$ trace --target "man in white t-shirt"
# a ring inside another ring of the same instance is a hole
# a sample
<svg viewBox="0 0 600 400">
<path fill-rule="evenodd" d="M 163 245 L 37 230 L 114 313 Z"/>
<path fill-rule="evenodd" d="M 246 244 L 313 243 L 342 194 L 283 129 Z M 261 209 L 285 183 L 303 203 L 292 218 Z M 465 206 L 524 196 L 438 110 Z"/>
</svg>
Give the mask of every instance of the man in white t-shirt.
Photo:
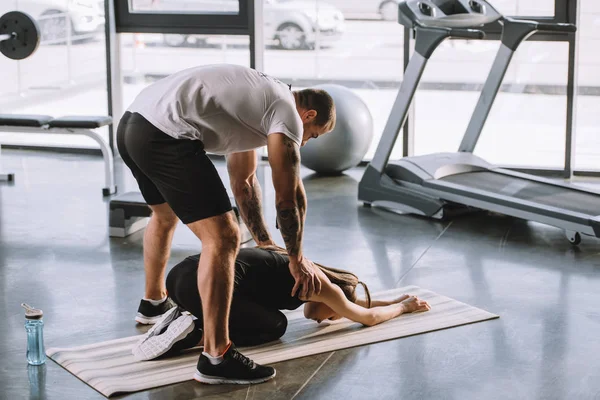
<svg viewBox="0 0 600 400">
<path fill-rule="evenodd" d="M 164 277 L 173 235 L 178 219 L 187 225 L 202 242 L 202 256 L 199 263 L 197 285 L 202 298 L 204 351 L 199 359 L 195 379 L 207 383 L 260 383 L 275 376 L 274 368 L 257 365 L 236 351 L 229 340 L 228 319 L 232 293 L 234 260 L 239 248 L 239 231 L 226 190 L 215 168 L 205 152 L 226 155 L 232 190 L 244 221 L 258 245 L 275 245 L 262 214 L 260 186 L 255 174 L 257 165 L 255 149 L 267 145 L 276 197 L 277 221 L 289 255 L 290 271 L 296 282 L 292 294 L 306 299 L 321 289 L 314 264 L 302 256 L 302 239 L 306 208 L 306 197 L 300 176 L 300 147 L 310 139 L 331 131 L 335 124 L 335 106 L 331 97 L 325 91 L 310 89 L 292 92 L 288 85 L 253 69 L 232 65 L 210 65 L 185 70 L 153 83 L 139 94 L 121 120 L 117 132 L 117 141 L 119 152 L 137 180 L 142 194 L 153 212 L 144 235 L 144 259 L 146 278 L 145 296 L 140 305 L 136 319 L 139 323 L 156 324 L 148 335 L 164 335 L 161 346 L 170 346 L 174 337 L 187 334 L 179 324 L 171 323 L 179 314 L 167 296 Z"/>
</svg>

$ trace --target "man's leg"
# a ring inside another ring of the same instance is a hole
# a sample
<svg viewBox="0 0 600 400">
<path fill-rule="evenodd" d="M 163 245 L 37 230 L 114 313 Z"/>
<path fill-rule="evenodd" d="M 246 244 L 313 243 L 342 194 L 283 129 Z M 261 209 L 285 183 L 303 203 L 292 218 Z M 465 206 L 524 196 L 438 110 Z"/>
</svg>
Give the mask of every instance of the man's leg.
<svg viewBox="0 0 600 400">
<path fill-rule="evenodd" d="M 228 325 L 233 288 L 234 264 L 239 246 L 239 228 L 231 211 L 226 213 L 192 222 L 186 225 L 202 240 L 202 255 L 200 259 L 197 276 L 199 293 L 202 300 L 202 308 L 204 320 L 203 332 L 204 350 L 199 359 L 194 379 L 200 382 L 210 384 L 248 384 L 264 382 L 274 377 L 276 373 L 272 367 L 258 365 L 238 352 L 229 339 Z"/>
<path fill-rule="evenodd" d="M 198 288 L 202 302 L 204 334 L 204 351 L 214 357 L 220 356 L 226 351 L 229 344 L 228 322 L 233 286 L 234 264 L 239 247 L 240 240 L 238 227 L 232 212 L 227 213 L 188 224 L 188 226 L 202 242 L 202 254 L 199 264 L 197 278 Z"/>
<path fill-rule="evenodd" d="M 164 284 L 164 274 L 170 251 L 170 245 L 177 222 L 177 218 L 154 183 L 142 170 L 134 160 L 131 153 L 137 156 L 138 161 L 148 162 L 147 141 L 158 135 L 164 135 L 140 116 L 126 112 L 119 123 L 117 130 L 117 146 L 122 159 L 129 168 L 136 179 L 142 195 L 151 208 L 153 212 L 144 236 L 144 263 L 146 280 L 145 287 L 145 299 L 141 300 L 135 320 L 139 323 L 146 324 L 153 324 L 163 316 L 174 304 L 168 300 L 159 302 L 167 296 Z"/>
<path fill-rule="evenodd" d="M 143 248 L 144 254 L 145 280 L 145 299 L 158 300 L 164 299 L 167 295 L 165 284 L 165 271 L 170 254 L 170 250 L 173 236 L 177 225 L 178 219 L 169 205 L 166 203 L 163 204 L 150 206 L 152 213 L 144 234 Z"/>
<path fill-rule="evenodd" d="M 152 188 L 157 190 L 163 201 L 146 198 L 142 183 L 140 188 L 148 204 L 161 205 L 166 201 L 179 219 L 189 227 L 202 242 L 203 252 L 198 272 L 199 290 L 201 296 L 206 340 L 206 351 L 200 356 L 194 378 L 201 382 L 214 384 L 225 383 L 260 383 L 275 376 L 274 368 L 257 365 L 239 353 L 229 341 L 227 325 L 232 292 L 234 259 L 239 246 L 239 233 L 227 193 L 216 169 L 204 151 L 202 142 L 195 140 L 175 139 L 157 129 L 141 116 L 132 113 L 128 126 L 136 124 L 135 130 L 125 137 L 125 144 L 140 171 L 148 178 Z M 160 242 L 156 253 L 148 256 L 158 266 L 168 258 Z M 163 268 L 151 269 L 156 274 L 153 278 L 164 275 Z M 162 286 L 154 291 L 161 292 Z M 148 243 L 145 248 L 153 247 Z M 156 234 L 147 238 L 156 238 Z"/>
</svg>

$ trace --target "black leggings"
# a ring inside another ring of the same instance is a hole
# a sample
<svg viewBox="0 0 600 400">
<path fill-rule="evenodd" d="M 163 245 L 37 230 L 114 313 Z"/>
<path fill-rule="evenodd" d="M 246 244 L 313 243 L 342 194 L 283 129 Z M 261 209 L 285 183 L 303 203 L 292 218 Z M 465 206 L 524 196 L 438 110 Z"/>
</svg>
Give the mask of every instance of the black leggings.
<svg viewBox="0 0 600 400">
<path fill-rule="evenodd" d="M 230 339 L 238 346 L 254 346 L 279 339 L 285 333 L 288 321 L 282 312 L 276 309 L 270 309 L 255 302 L 246 296 L 234 290 L 230 311 L 229 324 Z M 177 305 L 189 312 L 203 322 L 202 304 L 197 286 L 197 272 L 198 266 L 197 261 L 188 258 L 175 266 L 169 273 L 166 280 L 166 285 L 169 295 Z"/>
</svg>

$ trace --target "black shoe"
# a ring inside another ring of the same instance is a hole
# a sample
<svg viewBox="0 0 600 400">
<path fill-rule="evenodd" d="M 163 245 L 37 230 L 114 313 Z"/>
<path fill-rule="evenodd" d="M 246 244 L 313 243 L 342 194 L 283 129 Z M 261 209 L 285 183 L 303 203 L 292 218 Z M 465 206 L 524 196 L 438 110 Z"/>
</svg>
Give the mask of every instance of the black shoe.
<svg viewBox="0 0 600 400">
<path fill-rule="evenodd" d="M 177 305 L 168 297 L 165 301 L 160 304 L 156 306 L 152 305 L 149 301 L 142 299 L 139 306 L 137 314 L 135 318 L 136 322 L 143 324 L 154 324 L 168 311 Z"/>
<path fill-rule="evenodd" d="M 181 340 L 174 343 L 170 350 L 165 353 L 165 356 L 170 356 L 175 355 L 184 350 L 196 347 L 202 338 L 203 336 L 202 321 L 197 319 L 194 322 L 194 329 L 189 333 Z"/>
<path fill-rule="evenodd" d="M 197 370 L 194 375 L 194 379 L 199 382 L 209 384 L 251 384 L 262 383 L 275 377 L 276 373 L 274 368 L 257 364 L 237 351 L 233 343 L 223 356 L 223 361 L 219 364 L 213 366 L 204 353 L 200 357 L 197 366 Z"/>
</svg>

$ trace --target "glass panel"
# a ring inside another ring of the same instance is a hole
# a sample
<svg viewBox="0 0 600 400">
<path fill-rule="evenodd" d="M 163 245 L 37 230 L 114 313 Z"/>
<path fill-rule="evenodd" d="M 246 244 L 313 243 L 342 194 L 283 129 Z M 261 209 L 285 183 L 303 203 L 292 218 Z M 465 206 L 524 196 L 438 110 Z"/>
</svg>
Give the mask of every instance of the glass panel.
<svg viewBox="0 0 600 400">
<path fill-rule="evenodd" d="M 526 42 L 521 45 L 514 57 L 479 140 L 475 153 L 490 162 L 503 165 L 546 167 L 562 167 L 564 163 L 564 152 L 566 109 L 566 84 L 568 49 L 566 43 L 539 42 Z M 457 150 L 479 96 L 479 90 L 486 78 L 499 45 L 497 42 L 447 41 L 432 56 L 416 98 L 415 153 L 420 154 Z"/>
<path fill-rule="evenodd" d="M 123 94 L 123 104 L 125 108 L 129 106 L 140 91 L 156 80 L 185 69 L 197 66 L 221 63 L 249 66 L 250 55 L 247 36 L 203 35 L 122 34 L 121 61 L 124 79 Z"/>
<path fill-rule="evenodd" d="M 551 17 L 555 15 L 555 0 L 494 0 L 489 2 L 499 11 L 505 15 L 512 16 L 534 16 Z"/>
<path fill-rule="evenodd" d="M 398 15 L 397 6 L 394 1 L 378 0 L 326 0 L 326 2 L 338 8 L 343 14 L 346 19 L 363 20 L 368 19 L 394 21 L 397 21 Z"/>
<path fill-rule="evenodd" d="M 104 2 L 93 0 L 55 0 L 51 1 L 13 0 L 6 2 L 2 0 L 0 7 L 0 15 L 12 10 L 20 10 L 28 13 L 38 20 L 42 35 L 42 42 L 36 53 L 24 60 L 18 61 L 0 57 L 0 70 L 3 74 L 2 83 L 0 87 L 0 108 L 3 113 L 24 114 L 44 114 L 57 117 L 67 115 L 107 115 L 107 98 L 104 30 Z M 0 143 L 7 145 L 12 144 L 29 144 L 39 146 L 51 146 L 97 148 L 97 144 L 91 139 L 77 135 L 2 133 L 0 137 Z M 101 131 L 107 136 L 109 131 L 105 128 Z"/>
<path fill-rule="evenodd" d="M 324 83 L 331 83 L 346 86 L 363 99 L 369 108 L 374 120 L 374 138 L 365 158 L 370 159 L 373 155 L 394 100 L 397 88 L 402 78 L 403 27 L 394 22 L 366 20 L 345 20 L 342 10 L 343 2 L 321 1 L 307 2 L 294 0 L 267 1 L 264 8 L 265 32 L 265 72 L 282 80 L 293 84 L 293 89 L 298 89 L 315 86 Z M 394 154 L 402 154 L 401 139 Z"/>
<path fill-rule="evenodd" d="M 130 0 L 129 4 L 130 12 L 163 13 L 192 14 L 208 14 L 212 13 L 227 14 L 239 14 L 239 0 Z"/>
<path fill-rule="evenodd" d="M 578 69 L 578 80 L 579 92 L 577 100 L 576 129 L 576 146 L 575 169 L 600 170 L 600 136 L 598 132 L 600 125 L 600 69 L 600 54 L 598 50 L 600 46 L 600 2 L 593 0 L 580 0 L 580 23 L 578 29 L 579 34 Z"/>
<path fill-rule="evenodd" d="M 369 19 L 397 21 L 397 7 L 394 1 L 384 0 L 327 0 L 327 3 L 339 8 L 343 12 L 345 19 L 356 19 L 360 20 Z M 492 0 L 491 2 L 498 10 L 506 15 L 519 16 L 554 16 L 555 12 L 555 0 Z"/>
</svg>

